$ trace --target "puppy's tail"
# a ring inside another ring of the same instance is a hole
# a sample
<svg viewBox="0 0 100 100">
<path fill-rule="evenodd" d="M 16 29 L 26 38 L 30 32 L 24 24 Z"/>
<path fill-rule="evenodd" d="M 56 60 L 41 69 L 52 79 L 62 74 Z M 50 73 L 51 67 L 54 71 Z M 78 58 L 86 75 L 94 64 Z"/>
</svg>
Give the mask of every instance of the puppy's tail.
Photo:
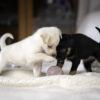
<svg viewBox="0 0 100 100">
<path fill-rule="evenodd" d="M 96 27 L 94 27 L 98 30 L 98 31 L 100 35 L 100 28 Z M 99 48 L 100 46 L 100 41 L 99 43 Z"/>
<path fill-rule="evenodd" d="M 95 27 L 98 31 L 100 34 L 100 28 L 96 27 Z"/>
<path fill-rule="evenodd" d="M 14 39 L 13 35 L 10 33 L 5 33 L 0 39 L 0 43 L 1 51 L 6 45 L 6 39 L 9 38 Z"/>
</svg>

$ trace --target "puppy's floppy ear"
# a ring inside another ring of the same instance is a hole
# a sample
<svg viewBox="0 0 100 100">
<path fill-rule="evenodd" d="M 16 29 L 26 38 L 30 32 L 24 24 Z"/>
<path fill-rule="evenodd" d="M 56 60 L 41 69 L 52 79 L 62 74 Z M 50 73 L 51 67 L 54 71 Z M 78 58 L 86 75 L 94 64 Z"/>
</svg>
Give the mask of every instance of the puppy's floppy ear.
<svg viewBox="0 0 100 100">
<path fill-rule="evenodd" d="M 41 33 L 41 37 L 44 43 L 47 43 L 48 42 L 50 37 L 47 33 L 43 33 L 42 35 Z"/>
</svg>

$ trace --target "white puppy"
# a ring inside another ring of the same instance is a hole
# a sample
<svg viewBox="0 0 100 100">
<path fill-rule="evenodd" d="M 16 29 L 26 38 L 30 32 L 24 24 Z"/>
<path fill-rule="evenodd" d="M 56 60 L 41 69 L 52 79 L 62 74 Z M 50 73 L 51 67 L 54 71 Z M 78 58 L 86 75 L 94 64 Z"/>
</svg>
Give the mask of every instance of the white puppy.
<svg viewBox="0 0 100 100">
<path fill-rule="evenodd" d="M 44 27 L 39 29 L 34 33 L 34 34 L 23 40 L 13 44 L 6 46 L 5 41 L 8 37 L 12 38 L 13 40 L 13 38 L 12 34 L 8 33 L 5 34 L 1 37 L 0 42 L 1 49 L 0 58 L 0 74 L 3 70 L 5 66 L 6 67 L 9 64 L 14 64 L 18 66 L 27 67 L 25 68 L 31 69 L 29 68 L 33 69 L 33 73 L 35 77 L 36 77 L 40 76 L 41 72 L 42 62 L 45 61 L 49 62 L 50 60 L 50 62 L 55 60 L 55 58 L 51 56 L 55 56 L 56 54 L 56 48 L 60 40 L 61 34 L 61 30 L 56 27 Z"/>
</svg>

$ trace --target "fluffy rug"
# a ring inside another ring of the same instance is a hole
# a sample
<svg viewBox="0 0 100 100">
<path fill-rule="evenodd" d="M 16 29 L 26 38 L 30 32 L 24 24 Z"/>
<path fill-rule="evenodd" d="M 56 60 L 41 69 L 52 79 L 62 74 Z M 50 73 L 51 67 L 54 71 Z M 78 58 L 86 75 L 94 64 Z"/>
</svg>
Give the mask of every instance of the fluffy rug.
<svg viewBox="0 0 100 100">
<path fill-rule="evenodd" d="M 45 87 L 59 87 L 71 89 L 78 88 L 100 88 L 100 73 L 94 72 L 90 73 L 84 72 L 82 68 L 82 64 L 81 63 L 79 67 L 81 70 L 78 69 L 78 73 L 77 74 L 72 76 L 70 74 L 69 76 L 67 72 L 64 68 L 66 68 L 66 67 L 63 67 L 64 72 L 65 70 L 65 74 L 63 75 L 47 76 L 42 76 L 38 78 L 34 78 L 32 72 L 32 71 L 23 70 L 15 69 L 8 71 L 7 71 L 0 76 L 0 86 L 3 87 L 9 87 L 7 86 L 14 87 L 42 87 L 40 88 Z M 70 63 L 68 63 L 64 65 L 67 66 L 65 65 L 70 66 L 71 66 Z M 98 70 L 97 68 L 96 70 Z M 69 68 L 71 67 L 68 67 Z"/>
</svg>

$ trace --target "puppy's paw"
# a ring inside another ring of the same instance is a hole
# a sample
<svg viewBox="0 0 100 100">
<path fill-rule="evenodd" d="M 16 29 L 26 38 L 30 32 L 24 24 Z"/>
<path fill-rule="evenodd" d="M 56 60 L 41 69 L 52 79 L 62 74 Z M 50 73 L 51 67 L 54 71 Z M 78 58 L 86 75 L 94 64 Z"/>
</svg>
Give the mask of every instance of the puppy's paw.
<svg viewBox="0 0 100 100">
<path fill-rule="evenodd" d="M 52 57 L 47 57 L 49 58 L 45 59 L 45 62 L 47 62 L 51 63 L 56 61 L 56 58 Z"/>
<path fill-rule="evenodd" d="M 76 71 L 71 71 L 70 70 L 69 75 L 75 75 L 76 73 Z"/>
<path fill-rule="evenodd" d="M 36 73 L 35 72 L 34 77 L 40 77 L 41 75 L 41 73 Z"/>
<path fill-rule="evenodd" d="M 33 73 L 34 77 L 40 77 L 41 75 L 41 67 L 38 66 L 37 68 L 37 66 L 33 68 Z"/>
<path fill-rule="evenodd" d="M 4 68 L 0 68 L 0 75 L 2 75 L 4 70 L 2 69 Z"/>
</svg>

